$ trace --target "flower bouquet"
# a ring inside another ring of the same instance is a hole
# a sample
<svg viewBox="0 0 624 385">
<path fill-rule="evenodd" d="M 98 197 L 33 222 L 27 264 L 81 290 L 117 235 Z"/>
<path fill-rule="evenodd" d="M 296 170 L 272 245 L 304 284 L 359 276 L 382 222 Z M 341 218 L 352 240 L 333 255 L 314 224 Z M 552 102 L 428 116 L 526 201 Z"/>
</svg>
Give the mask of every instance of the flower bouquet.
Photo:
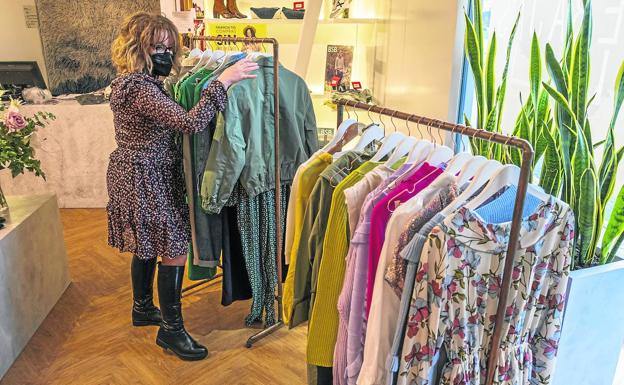
<svg viewBox="0 0 624 385">
<path fill-rule="evenodd" d="M 31 138 L 38 129 L 44 127 L 48 124 L 56 117 L 52 114 L 47 112 L 37 112 L 31 117 L 25 117 L 20 112 L 20 102 L 16 100 L 11 100 L 10 103 L 0 103 L 0 170 L 10 169 L 12 177 L 23 174 L 25 170 L 32 172 L 36 175 L 45 179 L 45 175 L 41 168 L 41 162 L 35 158 L 35 152 L 31 145 Z M 8 206 L 4 195 L 0 186 L 0 216 L 5 216 L 8 211 Z M 0 89 L 0 97 L 5 91 Z"/>
</svg>

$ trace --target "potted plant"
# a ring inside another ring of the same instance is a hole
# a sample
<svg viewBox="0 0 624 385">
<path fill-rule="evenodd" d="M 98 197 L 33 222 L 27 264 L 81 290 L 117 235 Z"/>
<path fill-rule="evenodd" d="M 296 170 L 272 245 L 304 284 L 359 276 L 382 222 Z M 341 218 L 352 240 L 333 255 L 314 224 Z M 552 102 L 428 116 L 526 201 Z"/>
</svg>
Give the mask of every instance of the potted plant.
<svg viewBox="0 0 624 385">
<path fill-rule="evenodd" d="M 55 118 L 53 114 L 45 112 L 37 112 L 31 117 L 25 117 L 20 112 L 20 102 L 11 99 L 10 103 L 0 103 L 0 170 L 10 169 L 12 177 L 22 174 L 26 171 L 32 172 L 36 175 L 45 179 L 45 175 L 41 168 L 40 161 L 35 158 L 35 152 L 30 143 L 31 138 L 39 128 L 45 127 L 49 122 Z M 1 186 L 0 187 L 0 217 L 4 217 L 8 216 L 9 208 Z M 0 89 L 0 96 L 4 95 L 4 90 Z"/>
<path fill-rule="evenodd" d="M 517 118 L 513 133 L 529 141 L 535 150 L 535 158 L 532 166 L 539 176 L 532 182 L 570 205 L 576 216 L 575 244 L 570 276 L 566 309 L 558 350 L 557 370 L 550 383 L 555 385 L 596 384 L 611 385 L 624 339 L 624 291 L 621 286 L 624 279 L 624 261 L 617 261 L 616 254 L 624 238 L 624 186 L 621 187 L 605 229 L 605 209 L 614 192 L 615 176 L 624 153 L 624 147 L 616 148 L 615 135 L 618 116 L 624 101 L 624 62 L 615 80 L 614 106 L 606 138 L 598 143 L 593 140 L 588 110 L 592 100 L 589 89 L 592 18 L 592 0 L 583 0 L 584 14 L 580 29 L 575 33 L 572 23 L 572 4 L 569 0 L 565 46 L 561 59 L 557 58 L 551 44 L 546 44 L 543 58 L 537 34 L 533 33 L 529 74 L 530 95 L 524 103 Z M 466 53 L 474 78 L 478 113 L 476 127 L 490 131 L 501 132 L 500 125 L 509 59 L 515 29 L 515 25 L 508 43 L 507 61 L 500 86 L 495 90 L 494 60 L 497 36 L 493 33 L 488 52 L 484 52 L 483 29 L 481 18 L 481 0 L 475 0 L 475 13 L 474 22 L 466 16 Z M 471 146 L 474 153 L 494 157 L 501 162 L 520 164 L 519 152 L 473 139 Z M 603 145 L 603 155 L 599 164 L 594 150 Z M 542 81 L 544 64 L 551 81 Z"/>
</svg>

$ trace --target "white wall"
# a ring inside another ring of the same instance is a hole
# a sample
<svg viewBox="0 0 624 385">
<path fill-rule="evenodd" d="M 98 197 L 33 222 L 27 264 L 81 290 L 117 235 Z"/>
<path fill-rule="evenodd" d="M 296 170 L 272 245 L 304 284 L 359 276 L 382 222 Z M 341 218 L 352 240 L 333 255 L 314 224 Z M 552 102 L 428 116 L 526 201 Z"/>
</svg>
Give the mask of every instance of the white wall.
<svg viewBox="0 0 624 385">
<path fill-rule="evenodd" d="M 0 34 L 0 61 L 37 61 L 47 83 L 47 76 L 39 32 L 39 28 L 27 28 L 24 15 L 23 6 L 35 6 L 35 0 L 0 0 L 0 12 L 2 23 L 2 30 Z"/>
<path fill-rule="evenodd" d="M 457 1 L 429 1 L 393 0 L 385 33 L 386 45 L 379 53 L 375 64 L 376 78 L 376 89 L 383 105 L 391 108 L 446 120 L 449 114 L 449 96 L 452 88 L 453 56 L 456 44 L 455 35 L 457 12 Z"/>
</svg>

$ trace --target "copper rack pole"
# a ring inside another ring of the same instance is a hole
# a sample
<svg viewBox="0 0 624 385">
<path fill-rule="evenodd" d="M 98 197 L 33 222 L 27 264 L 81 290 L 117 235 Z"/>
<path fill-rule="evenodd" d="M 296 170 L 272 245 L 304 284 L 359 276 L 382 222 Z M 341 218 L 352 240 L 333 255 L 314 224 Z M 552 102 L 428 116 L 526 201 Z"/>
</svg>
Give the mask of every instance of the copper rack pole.
<svg viewBox="0 0 624 385">
<path fill-rule="evenodd" d="M 279 42 L 274 38 L 245 38 L 222 36 L 197 36 L 192 38 L 193 41 L 197 40 L 232 43 L 250 43 L 271 44 L 273 47 L 273 77 L 274 81 L 273 85 L 274 93 L 274 144 L 275 150 L 274 154 L 275 174 L 275 205 L 276 251 L 275 255 L 277 270 L 277 294 L 275 297 L 278 309 L 278 318 L 275 324 L 251 336 L 245 344 L 247 348 L 251 348 L 254 343 L 268 336 L 283 326 L 283 319 L 282 298 L 283 294 L 282 281 L 283 268 L 281 255 L 282 245 L 281 206 L 281 178 L 280 145 L 279 137 L 280 132 L 279 109 Z"/>
<path fill-rule="evenodd" d="M 488 361 L 486 385 L 492 385 L 496 371 L 500 353 L 499 347 L 502 337 L 506 304 L 512 283 L 511 279 L 514 265 L 516 251 L 519 238 L 525 197 L 528 190 L 530 167 L 534 153 L 533 149 L 529 142 L 523 139 L 443 121 L 433 119 L 358 102 L 354 102 L 343 98 L 336 101 L 338 108 L 338 124 L 342 119 L 344 105 L 373 112 L 383 115 L 391 116 L 397 119 L 419 123 L 447 131 L 506 145 L 520 149 L 523 155 L 520 174 L 513 213 L 509 242 L 507 249 L 499 299 Z"/>
</svg>

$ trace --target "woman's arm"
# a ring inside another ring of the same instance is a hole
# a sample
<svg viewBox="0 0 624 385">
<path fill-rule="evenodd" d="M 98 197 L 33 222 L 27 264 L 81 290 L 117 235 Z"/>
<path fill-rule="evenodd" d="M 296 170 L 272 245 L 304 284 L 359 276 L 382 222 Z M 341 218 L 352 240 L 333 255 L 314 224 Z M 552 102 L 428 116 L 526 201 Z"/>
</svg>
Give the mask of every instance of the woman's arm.
<svg viewBox="0 0 624 385">
<path fill-rule="evenodd" d="M 227 93 L 223 84 L 219 81 L 215 79 L 208 88 L 202 91 L 202 96 L 197 105 L 187 112 L 154 84 L 141 84 L 135 96 L 133 103 L 134 107 L 143 115 L 156 121 L 168 128 L 185 133 L 195 133 L 200 131 L 207 127 L 209 123 L 218 111 L 223 111 L 227 101 Z"/>
</svg>

